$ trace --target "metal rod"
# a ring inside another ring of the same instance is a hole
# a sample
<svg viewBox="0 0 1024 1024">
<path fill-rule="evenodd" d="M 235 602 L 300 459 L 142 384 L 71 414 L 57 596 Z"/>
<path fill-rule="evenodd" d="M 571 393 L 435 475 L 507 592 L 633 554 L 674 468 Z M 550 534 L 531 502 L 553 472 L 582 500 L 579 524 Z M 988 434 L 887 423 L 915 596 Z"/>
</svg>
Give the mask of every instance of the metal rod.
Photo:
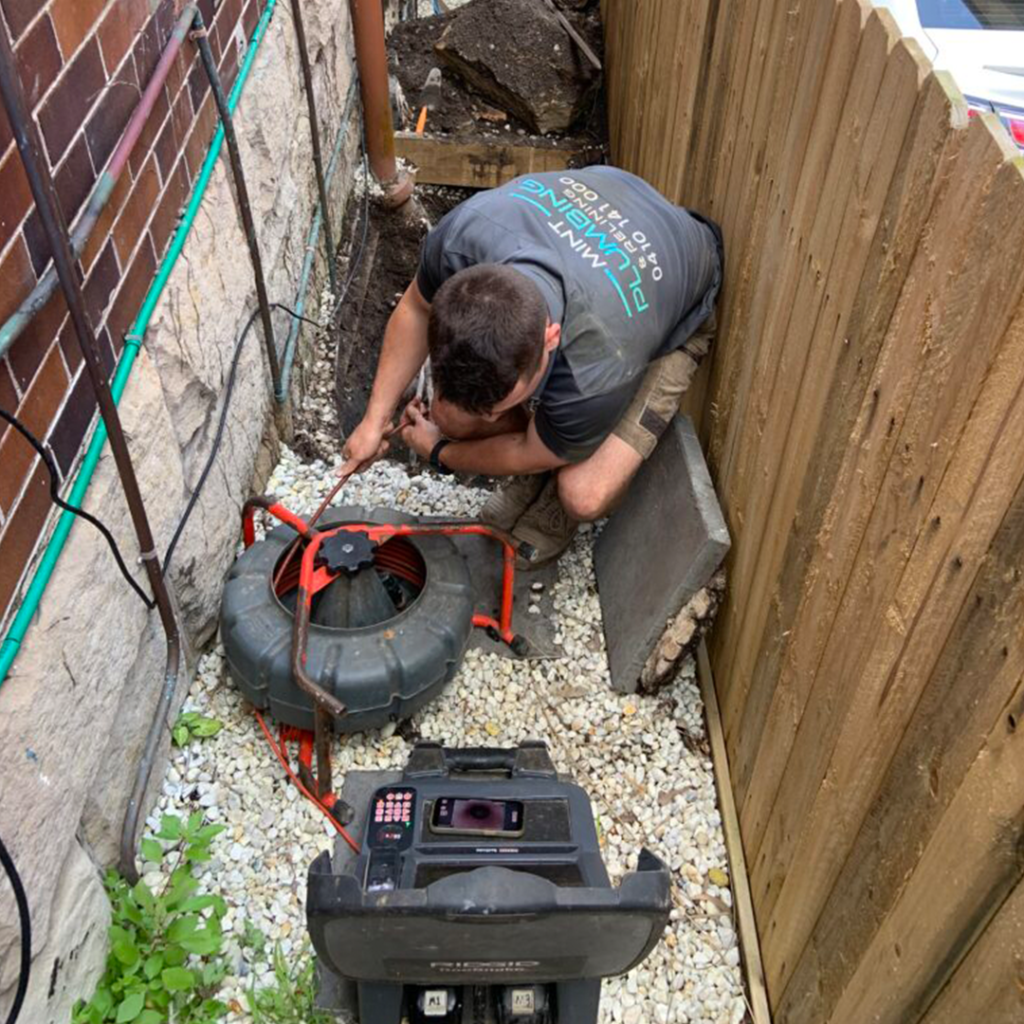
<svg viewBox="0 0 1024 1024">
<path fill-rule="evenodd" d="M 145 567 L 166 638 L 167 652 L 165 683 L 130 800 L 122 836 L 122 871 L 130 878 L 137 875 L 134 860 L 134 830 L 160 734 L 160 723 L 165 717 L 176 687 L 180 658 L 180 636 L 126 440 L 107 380 L 95 334 L 85 307 L 80 274 L 71 247 L 67 225 L 43 150 L 38 127 L 33 121 L 7 34 L 0 30 L 0 91 L 39 214 L 52 252 L 55 267 L 107 433 Z"/>
<path fill-rule="evenodd" d="M 268 361 L 275 392 L 280 388 L 280 367 L 258 241 L 232 117 L 213 55 L 201 13 L 197 11 L 195 15 L 193 36 L 197 43 L 205 70 L 211 86 L 224 132 L 240 213 L 252 263 Z"/>
<path fill-rule="evenodd" d="M 173 64 L 180 50 L 196 12 L 195 4 L 190 4 L 183 9 L 167 46 L 106 168 L 101 174 L 89 196 L 86 207 L 71 234 L 71 244 L 75 259 L 81 256 L 99 219 L 108 203 L 115 187 L 161 92 Z M 37 314 L 42 310 L 55 292 L 59 284 L 55 268 L 51 266 L 37 283 L 28 297 L 0 328 L 0 358 L 4 354 Z"/>
<path fill-rule="evenodd" d="M 308 107 L 313 157 L 325 234 L 325 245 L 329 277 L 332 294 L 336 294 L 336 272 L 334 248 L 334 238 L 322 155 L 318 116 L 315 99 L 312 76 L 300 0 L 292 0 L 292 11 Z"/>
<path fill-rule="evenodd" d="M 367 151 L 371 169 L 385 193 L 385 202 L 394 208 L 401 205 L 412 195 L 413 183 L 410 175 L 398 172 L 389 89 L 383 13 L 381 0 L 349 0 L 364 113 Z"/>
</svg>

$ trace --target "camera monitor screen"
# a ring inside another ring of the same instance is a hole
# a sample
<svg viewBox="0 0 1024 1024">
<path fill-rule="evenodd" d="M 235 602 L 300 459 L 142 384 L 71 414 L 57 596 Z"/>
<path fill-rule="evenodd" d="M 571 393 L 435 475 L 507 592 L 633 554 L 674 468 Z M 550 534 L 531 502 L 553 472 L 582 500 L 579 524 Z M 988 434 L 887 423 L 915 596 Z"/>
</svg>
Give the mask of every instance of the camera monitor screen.
<svg viewBox="0 0 1024 1024">
<path fill-rule="evenodd" d="M 431 822 L 432 830 L 437 833 L 507 837 L 521 836 L 523 832 L 524 807 L 522 801 L 502 801 L 482 799 L 441 797 L 435 802 Z"/>
</svg>

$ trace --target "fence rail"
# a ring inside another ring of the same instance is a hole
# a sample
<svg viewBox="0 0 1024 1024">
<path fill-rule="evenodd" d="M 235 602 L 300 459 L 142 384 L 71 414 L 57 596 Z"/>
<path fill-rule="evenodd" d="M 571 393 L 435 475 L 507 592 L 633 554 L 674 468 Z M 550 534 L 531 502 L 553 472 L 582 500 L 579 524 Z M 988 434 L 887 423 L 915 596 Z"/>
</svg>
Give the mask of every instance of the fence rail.
<svg viewBox="0 0 1024 1024">
<path fill-rule="evenodd" d="M 905 1024 L 1024 1018 L 1024 675 L 1024 162 L 994 115 L 970 119 L 957 87 L 899 33 L 887 12 L 855 0 L 604 0 L 610 121 L 615 161 L 722 224 L 728 263 L 718 341 L 703 410 L 702 434 L 733 536 L 729 594 L 711 648 L 772 1007 L 777 1024 Z"/>
</svg>

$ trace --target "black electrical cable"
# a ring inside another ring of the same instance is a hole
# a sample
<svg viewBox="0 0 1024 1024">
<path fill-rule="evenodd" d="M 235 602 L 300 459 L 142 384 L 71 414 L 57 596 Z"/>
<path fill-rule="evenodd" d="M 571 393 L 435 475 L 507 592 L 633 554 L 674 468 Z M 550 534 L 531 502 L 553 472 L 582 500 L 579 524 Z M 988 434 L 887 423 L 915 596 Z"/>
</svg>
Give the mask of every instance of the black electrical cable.
<svg viewBox="0 0 1024 1024">
<path fill-rule="evenodd" d="M 259 314 L 257 308 L 250 316 L 243 329 L 236 344 L 226 384 L 220 417 L 209 456 L 165 553 L 162 565 L 165 575 L 168 570 L 177 546 L 212 469 L 221 444 L 226 426 L 227 415 L 233 393 L 237 371 L 245 341 Z M 359 268 L 365 250 L 369 224 L 369 175 L 368 156 L 364 133 L 362 137 L 362 154 L 364 174 L 364 203 L 362 236 L 347 277 L 337 301 L 337 308 L 340 308 Z M 302 321 L 317 327 L 324 327 L 320 323 L 305 317 L 281 303 L 272 303 L 270 308 L 277 308 Z"/>
<path fill-rule="evenodd" d="M 260 312 L 258 306 L 249 317 L 236 343 L 224 393 L 224 398 L 218 425 L 209 456 L 165 553 L 162 566 L 163 574 L 167 573 L 176 548 L 211 471 L 221 444 L 226 426 L 227 415 L 233 393 L 238 368 L 245 341 Z M 270 308 L 277 308 L 302 321 L 321 328 L 320 323 L 305 317 L 281 303 L 272 303 Z"/>
<path fill-rule="evenodd" d="M 346 280 L 336 301 L 335 309 L 340 311 L 348 291 L 359 269 L 365 250 L 368 235 L 369 221 L 369 200 L 370 196 L 368 156 L 364 129 L 361 139 L 362 158 L 364 181 L 364 197 L 362 219 L 362 232 L 359 244 L 351 261 L 351 265 Z"/>
<path fill-rule="evenodd" d="M 21 960 L 17 987 L 12 1005 L 5 1024 L 14 1024 L 17 1020 L 26 995 L 31 969 L 31 921 L 27 896 L 20 876 L 1 838 L 0 841 L 0 862 L 11 883 L 19 915 Z"/>
<path fill-rule="evenodd" d="M 0 417 L 13 427 L 29 443 L 42 459 L 49 475 L 50 485 L 50 500 L 58 507 L 88 522 L 96 528 L 107 541 L 121 574 L 149 610 L 157 605 L 145 592 L 131 574 L 121 554 L 116 541 L 107 527 L 99 519 L 80 508 L 70 505 L 61 498 L 59 492 L 59 473 L 51 455 L 31 432 L 12 414 L 0 408 Z"/>
</svg>

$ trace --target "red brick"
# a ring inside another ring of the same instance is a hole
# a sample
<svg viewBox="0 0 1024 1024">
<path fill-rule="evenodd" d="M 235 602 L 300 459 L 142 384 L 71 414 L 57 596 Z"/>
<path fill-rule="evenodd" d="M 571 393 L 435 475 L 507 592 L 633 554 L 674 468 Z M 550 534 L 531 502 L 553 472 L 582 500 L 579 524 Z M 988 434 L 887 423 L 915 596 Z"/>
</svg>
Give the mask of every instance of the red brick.
<svg viewBox="0 0 1024 1024">
<path fill-rule="evenodd" d="M 99 332 L 104 319 L 104 315 L 111 296 L 120 279 L 120 271 L 113 239 L 110 239 L 97 261 L 84 285 L 83 293 L 86 311 L 94 331 Z"/>
<path fill-rule="evenodd" d="M 195 55 L 195 49 L 191 44 L 186 43 L 176 57 L 168 73 L 166 84 L 169 96 L 176 97 L 181 88 L 185 83 L 194 61 L 198 59 Z"/>
<path fill-rule="evenodd" d="M 39 112 L 39 121 L 52 165 L 57 163 L 82 125 L 94 101 L 107 82 L 96 38 L 92 38 L 65 69 L 60 79 Z"/>
<path fill-rule="evenodd" d="M 56 413 L 64 399 L 69 384 L 59 346 L 54 344 L 17 410 L 16 416 L 38 440 L 43 441 L 48 433 Z M 35 457 L 34 451 L 21 435 L 10 430 L 0 446 L 0 464 L 5 468 L 0 477 L 0 508 L 6 516 L 13 507 Z"/>
<path fill-rule="evenodd" d="M 62 291 L 58 287 L 44 307 L 34 317 L 9 351 L 9 361 L 17 381 L 23 392 L 51 346 L 53 339 L 58 336 L 61 326 L 67 315 L 67 308 Z"/>
<path fill-rule="evenodd" d="M 124 131 L 141 94 L 133 60 L 127 57 L 105 90 L 102 98 L 87 122 L 85 132 L 94 164 L 99 171 L 104 167 Z"/>
<path fill-rule="evenodd" d="M 244 4 L 242 0 L 222 0 L 216 12 L 215 23 L 222 35 L 222 45 L 226 46 L 230 36 L 241 17 Z"/>
<path fill-rule="evenodd" d="M 115 222 L 131 190 L 132 184 L 132 177 L 127 167 L 117 180 L 108 201 L 95 225 L 89 240 L 82 254 L 81 260 L 84 270 L 88 272 L 109 237 Z"/>
<path fill-rule="evenodd" d="M 55 426 L 50 435 L 49 444 L 62 474 L 66 477 L 74 463 L 97 406 L 95 396 L 88 373 L 83 370 L 73 388 Z"/>
<path fill-rule="evenodd" d="M 15 147 L 11 146 L 0 162 L 0 240 L 0 251 L 6 246 L 17 230 L 33 205 L 32 195 L 20 156 Z"/>
<path fill-rule="evenodd" d="M 154 144 L 161 132 L 170 111 L 170 105 L 168 99 L 168 90 L 166 86 L 158 95 L 153 109 L 146 121 L 129 159 L 129 164 L 132 174 L 137 178 L 139 174 L 149 157 Z"/>
<path fill-rule="evenodd" d="M 193 121 L 193 114 L 189 90 L 181 90 L 171 111 L 171 118 L 166 122 L 154 147 L 154 151 L 160 168 L 162 180 L 166 182 L 169 178 L 188 137 Z"/>
<path fill-rule="evenodd" d="M 0 2 L 7 17 L 7 22 L 13 37 L 16 41 L 39 11 L 45 4 L 45 0 L 0 0 Z"/>
<path fill-rule="evenodd" d="M 161 258 L 176 228 L 178 220 L 188 192 L 188 175 L 186 162 L 182 157 L 176 166 L 166 186 L 162 197 L 152 220 L 150 229 L 157 255 Z"/>
<path fill-rule="evenodd" d="M 14 378 L 5 360 L 0 360 L 0 409 L 13 413 L 17 408 L 19 401 L 19 394 L 14 382 Z M 6 422 L 0 422 L 0 442 L 2 442 L 5 436 L 11 429 Z"/>
<path fill-rule="evenodd" d="M 170 38 L 175 18 L 173 0 L 159 0 L 159 4 L 133 48 L 139 79 L 143 83 L 147 83 L 152 75 L 162 52 Z"/>
<path fill-rule="evenodd" d="M 8 519 L 0 536 L 0 618 L 8 610 L 16 593 L 21 576 L 40 538 L 51 508 L 49 492 L 49 478 L 45 467 L 38 460 L 31 479 L 14 514 Z"/>
<path fill-rule="evenodd" d="M 16 408 L 19 400 L 18 392 L 11 372 L 5 360 L 0 360 L 0 408 L 10 411 Z"/>
<path fill-rule="evenodd" d="M 208 26 L 214 23 L 216 9 L 216 0 L 197 0 L 197 5 L 204 22 Z"/>
<path fill-rule="evenodd" d="M 236 46 L 227 47 L 220 61 L 219 72 L 223 91 L 226 96 L 232 91 L 239 67 L 239 52 Z"/>
<path fill-rule="evenodd" d="M 95 24 L 107 0 L 53 0 L 50 12 L 65 59 L 70 59 Z M 114 7 L 121 7 L 120 1 L 116 0 Z"/>
<path fill-rule="evenodd" d="M 23 238 L 19 238 L 11 248 L 0 263 L 0 322 L 5 322 L 14 312 L 30 292 L 36 281 L 32 268 L 27 248 Z"/>
<path fill-rule="evenodd" d="M 16 50 L 20 73 L 30 106 L 34 108 L 47 89 L 56 79 L 63 65 L 63 62 L 49 15 L 43 15 L 20 42 Z"/>
<path fill-rule="evenodd" d="M 258 0 L 250 0 L 243 14 L 243 24 L 247 41 L 251 40 L 261 16 L 263 12 L 263 4 Z"/>
<path fill-rule="evenodd" d="M 145 23 L 149 12 L 146 0 L 118 0 L 108 11 L 97 31 L 104 62 L 106 68 L 117 68 L 131 47 L 139 31 Z"/>
<path fill-rule="evenodd" d="M 205 160 L 214 134 L 217 122 L 217 116 L 212 95 L 208 96 L 198 117 L 194 121 L 185 151 L 192 181 L 196 179 Z"/>
<path fill-rule="evenodd" d="M 209 79 L 201 61 L 197 61 L 188 77 L 188 88 L 190 92 L 193 110 L 200 109 L 206 96 L 210 93 Z"/>
<path fill-rule="evenodd" d="M 86 199 L 94 184 L 96 176 L 85 139 L 80 136 L 69 151 L 55 177 L 55 183 L 64 216 L 69 225 L 73 223 L 76 214 Z"/>
<path fill-rule="evenodd" d="M 13 141 L 13 135 L 8 118 L 2 104 L 0 104 L 0 153 L 6 152 L 7 148 Z"/>
<path fill-rule="evenodd" d="M 127 263 L 140 237 L 144 232 L 160 193 L 160 184 L 156 169 L 155 158 L 151 157 L 139 177 L 114 226 L 114 239 L 122 264 Z"/>
<path fill-rule="evenodd" d="M 123 347 L 123 336 L 132 326 L 155 276 L 157 265 L 151 241 L 147 233 L 142 242 L 130 267 L 123 276 L 121 284 L 108 316 L 107 328 L 110 333 L 114 354 L 119 355 Z"/>
</svg>

